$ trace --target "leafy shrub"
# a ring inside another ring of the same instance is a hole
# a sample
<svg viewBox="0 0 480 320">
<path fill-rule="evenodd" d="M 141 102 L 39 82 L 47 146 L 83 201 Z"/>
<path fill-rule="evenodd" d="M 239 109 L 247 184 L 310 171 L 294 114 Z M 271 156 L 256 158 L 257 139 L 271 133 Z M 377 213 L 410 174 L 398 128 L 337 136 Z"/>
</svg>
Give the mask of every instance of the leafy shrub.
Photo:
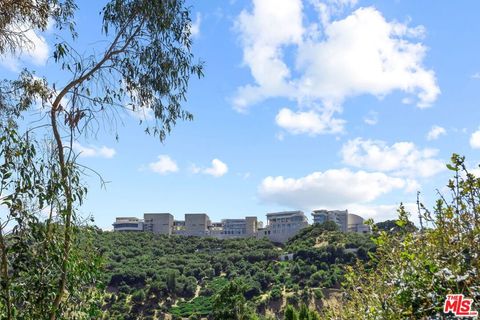
<svg viewBox="0 0 480 320">
<path fill-rule="evenodd" d="M 446 166 L 455 174 L 447 185 L 451 197 L 441 196 L 432 211 L 421 205 L 419 211 L 420 227 L 418 231 L 412 230 L 409 215 L 402 204 L 398 210 L 397 231 L 393 233 L 385 231 L 375 230 L 376 236 L 374 240 L 377 246 L 376 252 L 372 254 L 373 260 L 365 266 L 361 264 L 350 268 L 345 277 L 345 297 L 336 307 L 332 306 L 326 310 L 325 316 L 340 319 L 372 319 L 437 318 L 442 315 L 445 296 L 450 293 L 462 294 L 477 301 L 480 299 L 480 219 L 480 179 L 469 173 L 465 165 L 463 156 L 453 155 L 451 164 Z"/>
</svg>

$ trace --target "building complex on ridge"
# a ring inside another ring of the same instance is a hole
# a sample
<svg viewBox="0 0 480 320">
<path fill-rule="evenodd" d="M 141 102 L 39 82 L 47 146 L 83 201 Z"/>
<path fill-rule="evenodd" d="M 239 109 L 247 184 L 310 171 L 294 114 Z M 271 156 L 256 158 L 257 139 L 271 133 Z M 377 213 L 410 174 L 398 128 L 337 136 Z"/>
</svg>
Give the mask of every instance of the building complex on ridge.
<svg viewBox="0 0 480 320">
<path fill-rule="evenodd" d="M 339 227 L 342 232 L 351 232 L 366 233 L 370 232 L 370 227 L 364 223 L 364 219 L 358 215 L 354 214 L 348 213 L 348 210 L 314 210 L 312 213 L 313 218 L 313 222 L 319 224 L 323 223 L 327 221 L 332 221 L 336 223 Z"/>
<path fill-rule="evenodd" d="M 134 217 L 118 217 L 113 225 L 114 231 L 133 232 L 137 231 L 151 232 L 155 234 L 212 237 L 223 239 L 252 237 L 261 238 L 265 237 L 275 242 L 285 242 L 309 225 L 304 212 L 300 211 L 284 211 L 280 212 L 267 213 L 267 224 L 264 228 L 262 222 L 257 220 L 257 217 L 251 216 L 240 219 L 224 219 L 219 222 L 212 222 L 206 213 L 185 213 L 185 220 L 175 220 L 171 213 L 144 213 L 144 220 Z M 357 215 L 348 213 L 348 210 L 313 210 L 312 215 L 314 224 L 329 221 L 334 221 L 342 232 L 354 232 L 365 233 L 370 232 L 369 226 L 365 225 L 363 218 Z"/>
</svg>

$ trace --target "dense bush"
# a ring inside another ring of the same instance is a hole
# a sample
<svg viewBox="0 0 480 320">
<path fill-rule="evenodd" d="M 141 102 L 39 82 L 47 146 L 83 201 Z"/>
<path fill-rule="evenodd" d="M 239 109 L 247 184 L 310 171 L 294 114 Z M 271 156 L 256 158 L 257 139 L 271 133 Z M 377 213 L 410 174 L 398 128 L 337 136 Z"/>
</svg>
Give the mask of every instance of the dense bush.
<svg viewBox="0 0 480 320">
<path fill-rule="evenodd" d="M 428 210 L 422 205 L 419 213 L 421 226 L 419 230 L 412 229 L 408 214 L 402 205 L 399 210 L 396 232 L 378 231 L 375 240 L 377 250 L 371 262 L 366 265 L 359 264 L 351 268 L 346 276 L 345 289 L 345 298 L 339 303 L 325 311 L 325 317 L 340 319 L 414 319 L 439 318 L 443 316 L 443 306 L 446 295 L 451 293 L 462 294 L 479 302 L 480 297 L 480 216 L 480 179 L 473 176 L 466 168 L 462 157 L 453 154 L 452 164 L 447 167 L 454 172 L 454 177 L 448 182 L 449 196 L 442 195 L 432 210 Z"/>
</svg>

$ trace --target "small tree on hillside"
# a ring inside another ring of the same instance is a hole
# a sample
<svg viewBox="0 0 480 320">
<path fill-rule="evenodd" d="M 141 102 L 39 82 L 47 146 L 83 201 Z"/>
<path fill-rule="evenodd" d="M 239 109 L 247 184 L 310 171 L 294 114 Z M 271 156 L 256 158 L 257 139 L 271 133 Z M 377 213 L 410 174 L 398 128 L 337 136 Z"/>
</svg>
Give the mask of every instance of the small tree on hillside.
<svg viewBox="0 0 480 320">
<path fill-rule="evenodd" d="M 244 284 L 238 281 L 231 281 L 216 294 L 213 301 L 211 319 L 216 320 L 250 320 L 253 316 L 253 312 L 248 305 L 244 293 L 246 292 L 246 288 Z"/>
</svg>

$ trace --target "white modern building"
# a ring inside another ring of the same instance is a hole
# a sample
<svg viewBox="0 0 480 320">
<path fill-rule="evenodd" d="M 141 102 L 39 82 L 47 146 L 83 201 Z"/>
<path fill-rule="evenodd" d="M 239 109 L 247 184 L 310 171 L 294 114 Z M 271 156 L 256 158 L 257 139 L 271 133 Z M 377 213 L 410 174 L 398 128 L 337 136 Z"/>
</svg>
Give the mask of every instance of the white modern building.
<svg viewBox="0 0 480 320">
<path fill-rule="evenodd" d="M 319 224 L 323 223 L 327 221 L 332 221 L 336 223 L 339 227 L 342 232 L 348 232 L 348 210 L 328 210 L 322 209 L 320 210 L 315 210 L 312 212 L 313 220 L 313 224 Z"/>
<path fill-rule="evenodd" d="M 354 214 L 348 213 L 348 210 L 323 210 L 314 210 L 312 213 L 313 218 L 313 222 L 319 224 L 323 223 L 327 221 L 332 221 L 336 223 L 339 227 L 342 232 L 347 232 L 370 233 L 370 227 L 364 224 L 364 219 L 358 215 Z"/>
<path fill-rule="evenodd" d="M 144 230 L 143 226 L 144 224 L 143 220 L 133 217 L 117 217 L 115 223 L 113 223 L 114 231 L 123 232 L 140 232 Z"/>
<path fill-rule="evenodd" d="M 308 226 L 308 222 L 305 214 L 301 211 L 283 211 L 281 212 L 267 213 L 267 225 L 260 233 L 259 231 L 258 237 L 262 237 L 266 236 L 271 240 L 275 242 L 279 242 L 284 243 L 290 238 L 297 234 L 300 230 Z"/>
<path fill-rule="evenodd" d="M 370 226 L 365 224 L 363 218 L 358 215 L 354 214 L 348 214 L 348 232 L 366 233 L 370 233 L 372 231 L 371 230 Z"/>
</svg>

